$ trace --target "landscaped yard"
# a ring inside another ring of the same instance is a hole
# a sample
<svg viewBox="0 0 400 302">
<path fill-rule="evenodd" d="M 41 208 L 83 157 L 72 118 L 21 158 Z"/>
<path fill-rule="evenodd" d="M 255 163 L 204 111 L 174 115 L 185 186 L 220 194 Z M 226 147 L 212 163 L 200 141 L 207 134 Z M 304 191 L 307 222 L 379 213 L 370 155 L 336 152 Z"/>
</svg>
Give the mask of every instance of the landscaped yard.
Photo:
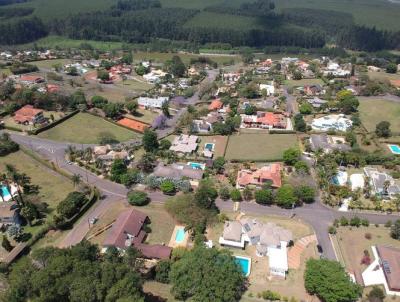
<svg viewBox="0 0 400 302">
<path fill-rule="evenodd" d="M 5 126 L 11 127 L 19 129 L 26 131 L 36 129 L 42 127 L 42 125 L 37 125 L 37 128 L 32 125 L 28 125 L 20 124 L 15 122 L 13 117 L 9 115 L 3 118 L 3 120 L 5 124 Z M 50 119 L 51 115 L 53 115 L 55 121 L 56 120 L 57 120 L 64 116 L 65 114 L 61 112 L 51 111 L 44 111 L 43 114 L 46 118 Z M 48 121 L 51 122 L 51 120 Z"/>
<path fill-rule="evenodd" d="M 58 125 L 50 129 L 39 134 L 39 137 L 59 141 L 87 144 L 92 144 L 99 143 L 99 135 L 103 133 L 108 133 L 114 136 L 116 140 L 121 142 L 140 137 L 140 135 L 132 131 L 116 125 L 101 118 L 85 113 L 78 113 L 78 114 Z"/>
<path fill-rule="evenodd" d="M 136 114 L 134 115 L 127 115 L 127 117 L 129 117 L 139 121 L 150 124 L 153 122 L 154 118 L 158 116 L 159 114 L 155 112 L 148 110 L 138 108 Z"/>
<path fill-rule="evenodd" d="M 320 79 L 304 79 L 300 80 L 286 80 L 285 79 L 284 84 L 290 87 L 297 87 L 307 85 L 314 85 L 318 84 L 322 86 L 325 83 Z"/>
<path fill-rule="evenodd" d="M 400 132 L 400 104 L 395 102 L 378 99 L 380 97 L 374 98 L 359 97 L 360 104 L 359 109 L 361 120 L 366 129 L 370 132 L 374 132 L 377 124 L 382 121 L 387 121 L 391 123 L 391 130 L 394 132 Z"/>
<path fill-rule="evenodd" d="M 239 134 L 241 133 L 230 136 L 225 156 L 227 160 L 241 160 L 250 161 L 254 160 L 261 161 L 263 160 L 268 161 L 281 160 L 283 155 L 283 151 L 291 147 L 294 147 L 298 145 L 296 135 L 292 134 Z"/>
<path fill-rule="evenodd" d="M 215 144 L 214 154 L 214 158 L 216 158 L 224 155 L 228 138 L 227 136 L 220 136 L 216 135 L 218 136 L 200 136 L 199 151 L 202 154 L 204 147 L 206 143 L 210 143 Z"/>
</svg>

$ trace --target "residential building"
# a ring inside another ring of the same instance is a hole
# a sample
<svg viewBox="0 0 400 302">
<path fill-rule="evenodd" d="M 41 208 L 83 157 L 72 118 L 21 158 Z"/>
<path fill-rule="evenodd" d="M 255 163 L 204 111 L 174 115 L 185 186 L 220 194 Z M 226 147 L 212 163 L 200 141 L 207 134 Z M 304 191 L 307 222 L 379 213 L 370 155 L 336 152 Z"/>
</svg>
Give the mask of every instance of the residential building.
<svg viewBox="0 0 400 302">
<path fill-rule="evenodd" d="M 13 118 L 16 123 L 21 124 L 32 124 L 30 125 L 40 124 L 46 122 L 46 119 L 45 119 L 43 114 L 43 110 L 34 108 L 32 105 L 25 105 L 25 106 L 16 111 Z"/>
<path fill-rule="evenodd" d="M 249 115 L 241 114 L 242 121 L 241 128 L 253 128 L 274 129 L 286 129 L 287 125 L 287 117 L 281 113 L 271 112 L 257 112 L 257 115 Z"/>
<path fill-rule="evenodd" d="M 392 199 L 396 197 L 397 194 L 400 194 L 400 186 L 394 181 L 393 177 L 383 172 L 378 171 L 376 168 L 369 167 L 365 167 L 364 170 L 365 175 L 369 178 L 369 182 L 371 186 L 372 194 L 379 196 L 383 198 L 388 198 Z"/>
<path fill-rule="evenodd" d="M 321 98 L 315 97 L 311 99 L 309 99 L 306 101 L 314 107 L 312 108 L 318 109 L 320 108 L 327 103 L 328 103 L 328 101 L 320 99 Z"/>
<path fill-rule="evenodd" d="M 208 114 L 208 115 L 197 120 L 193 120 L 192 126 L 192 130 L 193 132 L 202 133 L 207 133 L 212 132 L 214 123 L 221 122 L 224 120 L 223 115 L 218 112 L 213 111 Z"/>
<path fill-rule="evenodd" d="M 160 109 L 164 103 L 169 101 L 169 98 L 167 97 L 158 97 L 154 98 L 146 97 L 139 97 L 137 101 L 138 101 L 138 105 L 142 108 L 147 109 Z"/>
<path fill-rule="evenodd" d="M 322 116 L 324 117 L 314 119 L 311 125 L 312 129 L 320 131 L 328 131 L 330 130 L 347 132 L 345 131 L 349 130 L 352 126 L 352 122 L 351 120 L 346 118 L 345 115 L 341 114 L 331 114 L 333 115 Z"/>
<path fill-rule="evenodd" d="M 214 99 L 208 107 L 208 110 L 213 111 L 215 111 L 221 109 L 223 107 L 223 103 L 222 102 L 220 99 L 215 99 L 215 101 Z"/>
<path fill-rule="evenodd" d="M 308 96 L 314 96 L 321 95 L 325 93 L 325 91 L 322 87 L 321 85 L 317 84 L 313 85 L 308 85 L 304 86 L 304 93 Z"/>
<path fill-rule="evenodd" d="M 378 245 L 380 246 L 371 246 L 374 258 L 374 260 L 365 270 L 362 274 L 362 278 L 365 286 L 383 285 L 385 289 L 387 295 L 393 295 L 400 296 L 400 249 L 394 247 L 388 246 Z"/>
<path fill-rule="evenodd" d="M 181 135 L 175 137 L 169 150 L 180 153 L 189 154 L 190 154 L 196 151 L 198 146 L 198 136 L 192 135 L 181 134 Z"/>
<path fill-rule="evenodd" d="M 267 96 L 271 96 L 274 95 L 275 91 L 275 88 L 273 80 L 270 84 L 259 84 L 259 90 L 261 91 L 265 90 L 267 95 Z"/>
<path fill-rule="evenodd" d="M 166 246 L 157 244 L 153 245 L 148 245 L 143 243 L 147 234 L 143 229 L 145 224 L 149 222 L 148 216 L 141 212 L 131 208 L 131 209 L 123 211 L 116 219 L 108 233 L 102 245 L 107 248 L 113 246 L 121 250 L 125 250 L 129 247 L 132 246 L 138 249 L 142 253 L 143 257 L 151 259 L 167 259 L 171 256 L 172 249 Z"/>
<path fill-rule="evenodd" d="M 325 153 L 329 153 L 335 150 L 344 151 L 350 151 L 351 147 L 347 144 L 343 138 L 339 137 L 329 136 L 326 134 L 311 134 L 309 142 L 310 142 L 311 150 L 315 152 L 319 150 L 321 150 Z"/>
<path fill-rule="evenodd" d="M 160 82 L 161 78 L 165 76 L 166 74 L 164 71 L 160 70 L 153 69 L 150 73 L 143 75 L 143 78 L 148 82 L 152 84 L 156 84 L 156 83 Z"/>
<path fill-rule="evenodd" d="M 21 220 L 17 209 L 17 205 L 13 202 L 3 202 L 1 203 L 0 204 L 0 225 L 5 225 L 20 224 Z"/>
<path fill-rule="evenodd" d="M 258 257 L 269 256 L 269 264 L 270 274 L 276 276 L 285 278 L 288 270 L 287 245 L 294 239 L 291 231 L 285 229 L 273 223 L 262 223 L 255 219 L 243 218 L 239 221 L 226 221 L 224 227 L 223 233 L 218 242 L 223 246 L 235 247 L 244 249 L 247 244 L 256 246 L 256 253 Z"/>
<path fill-rule="evenodd" d="M 272 163 L 255 170 L 245 169 L 239 171 L 237 176 L 236 187 L 242 189 L 248 186 L 255 186 L 256 188 L 260 188 L 266 183 L 271 183 L 271 187 L 277 188 L 281 187 L 282 183 L 281 173 L 282 169 L 282 165 L 279 163 Z"/>
<path fill-rule="evenodd" d="M 21 75 L 19 79 L 19 81 L 23 84 L 29 85 L 42 83 L 44 82 L 44 78 L 40 77 L 42 76 L 34 75 Z"/>
</svg>

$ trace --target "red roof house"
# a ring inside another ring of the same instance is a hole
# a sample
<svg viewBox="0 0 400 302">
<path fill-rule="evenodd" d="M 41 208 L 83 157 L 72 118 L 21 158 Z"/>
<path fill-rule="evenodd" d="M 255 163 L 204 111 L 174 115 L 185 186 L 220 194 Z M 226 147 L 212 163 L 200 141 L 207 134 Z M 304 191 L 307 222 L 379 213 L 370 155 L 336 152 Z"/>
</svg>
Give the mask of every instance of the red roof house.
<svg viewBox="0 0 400 302">
<path fill-rule="evenodd" d="M 223 104 L 220 99 L 216 99 L 211 102 L 211 103 L 208 107 L 209 110 L 212 111 L 221 109 L 223 106 Z"/>
<path fill-rule="evenodd" d="M 30 83 L 32 84 L 37 83 L 35 84 L 44 82 L 44 79 L 42 77 L 35 75 L 21 75 L 20 80 L 22 82 Z"/>
<path fill-rule="evenodd" d="M 253 115 L 249 116 L 247 115 L 243 115 L 242 121 L 246 128 L 264 128 L 273 129 L 271 128 L 280 129 L 285 129 L 287 125 L 287 119 L 284 114 L 273 112 L 257 112 L 257 115 Z"/>
<path fill-rule="evenodd" d="M 105 240 L 102 245 L 106 247 L 113 246 L 121 249 L 125 249 L 132 246 L 140 250 L 145 258 L 168 259 L 170 256 L 172 249 L 169 247 L 161 245 L 148 245 L 142 243 L 146 237 L 146 233 L 143 229 L 143 227 L 148 221 L 148 216 L 145 214 L 132 208 L 121 213 L 117 218 L 112 227 L 109 231 Z"/>
<path fill-rule="evenodd" d="M 16 111 L 14 115 L 14 121 L 20 124 L 32 124 L 43 123 L 45 120 L 43 114 L 43 110 L 37 109 L 35 108 L 31 105 L 25 105 L 25 106 Z"/>
<path fill-rule="evenodd" d="M 282 184 L 281 173 L 282 167 L 280 163 L 273 163 L 256 170 L 249 170 L 247 169 L 239 171 L 237 179 L 237 188 L 243 188 L 249 185 L 254 185 L 252 186 L 260 187 L 267 182 L 271 182 L 271 186 L 275 188 L 279 188 Z"/>
</svg>

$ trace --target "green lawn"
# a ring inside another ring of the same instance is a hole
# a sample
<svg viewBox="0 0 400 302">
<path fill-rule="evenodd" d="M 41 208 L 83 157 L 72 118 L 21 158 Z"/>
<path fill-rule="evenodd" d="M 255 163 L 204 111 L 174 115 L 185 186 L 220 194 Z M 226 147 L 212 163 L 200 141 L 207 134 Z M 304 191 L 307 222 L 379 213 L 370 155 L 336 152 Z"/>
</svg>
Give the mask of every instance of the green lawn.
<svg viewBox="0 0 400 302">
<path fill-rule="evenodd" d="M 290 87 L 297 87 L 307 85 L 314 85 L 318 84 L 322 86 L 325 83 L 320 79 L 304 79 L 300 80 L 286 80 L 285 79 L 284 84 Z"/>
<path fill-rule="evenodd" d="M 396 80 L 400 80 L 400 73 L 394 74 L 387 73 L 383 71 L 380 72 L 368 71 L 368 76 L 373 80 L 385 81 Z"/>
<path fill-rule="evenodd" d="M 136 120 L 142 121 L 142 122 L 150 124 L 153 122 L 154 118 L 156 118 L 159 114 L 155 112 L 148 110 L 142 109 L 138 109 L 135 115 L 127 115 L 127 116 Z"/>
<path fill-rule="evenodd" d="M 139 134 L 106 121 L 101 118 L 85 113 L 78 113 L 78 114 L 58 125 L 50 129 L 39 134 L 39 137 L 58 141 L 62 141 L 76 143 L 81 143 L 94 144 L 99 142 L 99 134 L 107 132 L 113 135 L 117 140 L 121 142 L 138 137 L 139 137 Z"/>
<path fill-rule="evenodd" d="M 117 86 L 126 88 L 132 90 L 140 91 L 141 92 L 146 91 L 154 87 L 154 85 L 148 83 L 143 79 L 140 80 L 142 81 L 139 81 L 135 79 L 130 79 L 128 80 L 127 80 L 116 83 Z"/>
<path fill-rule="evenodd" d="M 291 147 L 298 145 L 296 135 L 292 134 L 238 134 L 230 136 L 225 156 L 226 159 L 231 160 L 246 160 L 250 161 L 252 160 L 263 161 L 261 160 L 269 161 L 280 160 L 282 159 L 283 151 Z"/>
<path fill-rule="evenodd" d="M 379 97 L 375 99 L 359 97 L 360 103 L 359 109 L 361 120 L 366 129 L 370 132 L 375 131 L 376 124 L 382 121 L 387 121 L 391 123 L 391 130 L 394 132 L 400 132 L 400 104 L 398 103 L 384 100 L 380 100 Z"/>
<path fill-rule="evenodd" d="M 52 69 L 53 65 L 58 64 L 64 65 L 70 63 L 72 63 L 72 60 L 66 59 L 55 59 L 51 60 L 47 60 L 33 61 L 29 63 L 38 66 L 36 67 L 48 69 Z"/>
</svg>

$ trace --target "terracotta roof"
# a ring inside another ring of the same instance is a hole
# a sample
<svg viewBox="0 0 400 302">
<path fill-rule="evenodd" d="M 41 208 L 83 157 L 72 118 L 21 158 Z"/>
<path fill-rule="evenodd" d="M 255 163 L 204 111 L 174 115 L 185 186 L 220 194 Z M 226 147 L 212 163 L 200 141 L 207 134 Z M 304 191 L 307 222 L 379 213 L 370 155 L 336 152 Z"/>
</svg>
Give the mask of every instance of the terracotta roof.
<svg viewBox="0 0 400 302">
<path fill-rule="evenodd" d="M 59 86 L 54 84 L 48 84 L 47 87 L 47 92 L 54 93 L 52 92 L 57 92 L 59 90 Z"/>
<path fill-rule="evenodd" d="M 22 75 L 20 78 L 21 81 L 32 82 L 38 83 L 44 81 L 44 79 L 42 77 L 33 75 Z"/>
<path fill-rule="evenodd" d="M 145 129 L 149 127 L 149 125 L 145 123 L 135 120 L 127 118 L 123 118 L 117 122 L 119 124 L 137 131 L 140 132 L 144 132 Z"/>
<path fill-rule="evenodd" d="M 36 109 L 31 105 L 25 105 L 25 106 L 16 111 L 14 116 L 14 120 L 17 122 L 23 123 L 25 122 L 29 122 L 33 120 L 35 116 L 43 112 L 44 111 L 40 109 Z"/>
<path fill-rule="evenodd" d="M 400 249 L 392 247 L 384 246 L 377 246 L 377 250 L 381 261 L 381 265 L 390 290 L 396 291 L 400 291 Z"/>
<path fill-rule="evenodd" d="M 171 248 L 167 246 L 155 244 L 156 245 L 140 244 L 135 247 L 143 254 L 144 258 L 157 259 L 169 259 L 172 252 L 172 248 Z"/>
<path fill-rule="evenodd" d="M 282 183 L 281 176 L 281 170 L 282 168 L 280 163 L 275 163 L 268 165 L 254 171 L 248 170 L 243 170 L 239 171 L 237 179 L 237 184 L 241 186 L 253 185 L 260 186 L 264 183 L 268 181 L 272 181 L 272 186 L 277 188 L 281 187 Z"/>
<path fill-rule="evenodd" d="M 214 99 L 208 107 L 209 110 L 217 110 L 222 108 L 223 106 L 223 104 L 220 99 L 216 99 L 215 101 Z"/>
<path fill-rule="evenodd" d="M 270 125 L 274 127 L 284 127 L 282 126 L 286 125 L 286 120 L 283 114 L 270 112 L 265 112 L 265 115 L 264 113 L 259 116 L 258 115 L 257 122 L 266 125 Z"/>
<path fill-rule="evenodd" d="M 399 88 L 400 88 L 400 80 L 390 80 L 391 85 L 396 87 Z"/>
</svg>

